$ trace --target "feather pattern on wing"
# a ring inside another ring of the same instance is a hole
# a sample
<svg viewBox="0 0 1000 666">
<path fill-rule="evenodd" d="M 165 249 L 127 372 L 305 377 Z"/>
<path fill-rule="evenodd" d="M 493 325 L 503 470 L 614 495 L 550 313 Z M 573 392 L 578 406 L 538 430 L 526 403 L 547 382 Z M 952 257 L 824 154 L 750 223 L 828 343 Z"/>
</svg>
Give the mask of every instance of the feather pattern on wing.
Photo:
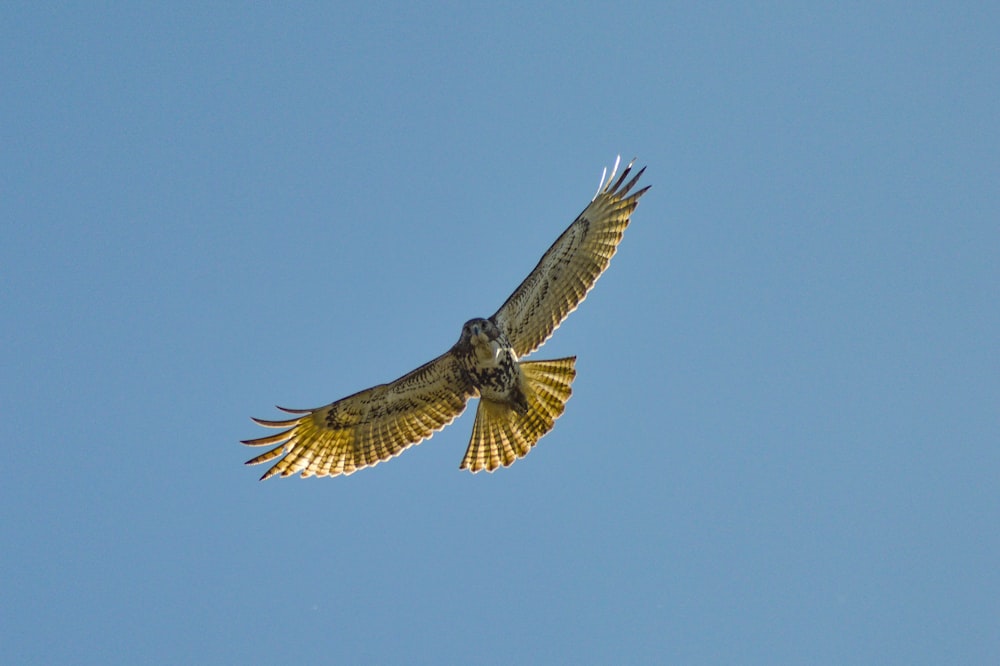
<svg viewBox="0 0 1000 666">
<path fill-rule="evenodd" d="M 627 165 L 616 181 L 617 161 L 610 177 L 603 179 L 593 200 L 545 253 L 535 268 L 491 318 L 508 335 L 517 356 L 525 356 L 541 346 L 561 323 L 582 301 L 608 266 L 640 197 L 648 190 L 648 186 L 629 194 L 643 173 L 645 167 L 626 183 L 632 164 Z"/>
<path fill-rule="evenodd" d="M 251 466 L 280 458 L 260 479 L 266 479 L 274 475 L 289 476 L 298 472 L 304 477 L 346 475 L 397 455 L 410 446 L 418 443 L 449 424 L 463 412 L 469 399 L 477 393 L 463 373 L 451 351 L 392 382 L 373 387 L 319 408 L 308 410 L 278 409 L 301 416 L 283 421 L 253 420 L 262 426 L 283 429 L 279 434 L 242 442 L 252 446 L 278 445 L 267 452 L 248 461 Z"/>
</svg>

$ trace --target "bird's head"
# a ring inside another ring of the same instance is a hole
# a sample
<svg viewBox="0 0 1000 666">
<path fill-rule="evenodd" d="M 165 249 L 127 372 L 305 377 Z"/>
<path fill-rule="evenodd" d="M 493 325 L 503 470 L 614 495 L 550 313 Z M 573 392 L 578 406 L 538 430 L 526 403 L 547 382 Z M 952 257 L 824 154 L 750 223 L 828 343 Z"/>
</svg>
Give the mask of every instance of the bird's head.
<svg viewBox="0 0 1000 666">
<path fill-rule="evenodd" d="M 501 332 L 495 323 L 488 319 L 477 318 L 470 320 L 463 325 L 462 335 L 458 344 L 462 347 L 472 350 L 479 361 L 484 363 L 495 362 L 499 351 L 502 345 L 500 341 Z"/>
<path fill-rule="evenodd" d="M 460 342 L 471 344 L 475 346 L 487 345 L 494 340 L 500 337 L 500 330 L 490 319 L 476 318 L 468 321 L 463 326 Z"/>
</svg>

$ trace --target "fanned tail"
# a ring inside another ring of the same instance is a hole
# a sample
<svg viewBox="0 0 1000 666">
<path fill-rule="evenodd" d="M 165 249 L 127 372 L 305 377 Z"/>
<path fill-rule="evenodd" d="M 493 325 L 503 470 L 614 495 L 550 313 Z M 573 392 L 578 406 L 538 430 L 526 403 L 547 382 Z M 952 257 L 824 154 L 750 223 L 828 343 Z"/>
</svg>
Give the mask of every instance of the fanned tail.
<svg viewBox="0 0 1000 666">
<path fill-rule="evenodd" d="M 485 469 L 491 472 L 501 466 L 507 467 L 516 460 L 527 455 L 540 438 L 548 432 L 562 413 L 571 394 L 571 386 L 576 374 L 574 357 L 544 361 L 524 361 L 520 365 L 524 380 L 522 388 L 528 402 L 528 411 L 523 416 L 508 405 L 482 398 L 480 400 L 469 446 L 460 467 L 475 472 Z"/>
</svg>

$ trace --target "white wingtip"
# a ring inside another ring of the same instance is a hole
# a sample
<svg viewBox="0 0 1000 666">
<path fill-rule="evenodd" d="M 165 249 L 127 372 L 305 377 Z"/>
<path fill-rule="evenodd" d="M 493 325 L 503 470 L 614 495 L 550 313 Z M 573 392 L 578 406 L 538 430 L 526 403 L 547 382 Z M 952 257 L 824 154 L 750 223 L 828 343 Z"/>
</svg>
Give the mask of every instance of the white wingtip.
<svg viewBox="0 0 1000 666">
<path fill-rule="evenodd" d="M 603 167 L 602 174 L 597 190 L 592 198 L 592 201 L 596 199 L 602 191 L 607 173 L 607 167 Z"/>
<path fill-rule="evenodd" d="M 619 167 L 621 158 L 620 154 L 616 156 L 616 160 L 609 176 L 606 167 L 603 169 L 600 183 L 597 191 L 592 199 L 592 201 L 598 197 L 606 188 L 613 181 Z"/>
</svg>

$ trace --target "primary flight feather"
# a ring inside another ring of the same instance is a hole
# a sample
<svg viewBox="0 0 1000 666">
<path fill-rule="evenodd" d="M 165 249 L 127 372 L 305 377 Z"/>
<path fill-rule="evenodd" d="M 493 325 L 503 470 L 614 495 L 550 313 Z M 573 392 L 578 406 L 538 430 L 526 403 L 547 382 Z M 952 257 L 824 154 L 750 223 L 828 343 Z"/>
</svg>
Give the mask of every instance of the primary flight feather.
<svg viewBox="0 0 1000 666">
<path fill-rule="evenodd" d="M 533 270 L 492 317 L 472 319 L 463 325 L 460 339 L 446 353 L 390 383 L 378 385 L 319 408 L 303 410 L 280 409 L 295 417 L 278 421 L 252 419 L 260 425 L 281 430 L 278 434 L 244 441 L 246 445 L 275 447 L 246 462 L 251 465 L 275 461 L 260 479 L 301 473 L 302 477 L 345 475 L 391 458 L 451 423 L 463 412 L 470 397 L 480 397 L 470 442 L 460 467 L 474 472 L 506 466 L 525 456 L 564 411 L 575 375 L 575 357 L 546 361 L 527 361 L 521 359 L 540 347 L 583 299 L 609 265 L 639 199 L 650 187 L 632 191 L 645 168 L 626 181 L 633 167 L 630 162 L 616 180 L 618 159 L 609 175 L 602 176 L 598 191 L 587 207 L 547 250 Z"/>
</svg>

